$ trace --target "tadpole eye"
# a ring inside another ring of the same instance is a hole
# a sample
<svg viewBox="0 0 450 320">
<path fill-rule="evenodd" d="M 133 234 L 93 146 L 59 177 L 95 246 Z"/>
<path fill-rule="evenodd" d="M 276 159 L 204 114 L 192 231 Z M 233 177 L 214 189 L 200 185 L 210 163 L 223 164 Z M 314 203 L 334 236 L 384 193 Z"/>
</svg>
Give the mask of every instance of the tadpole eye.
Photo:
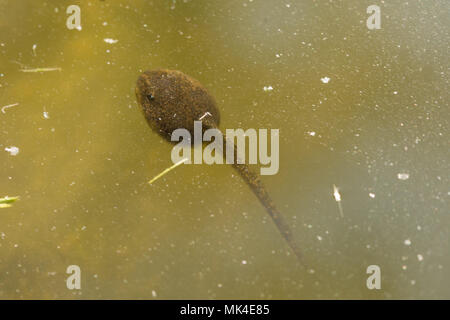
<svg viewBox="0 0 450 320">
<path fill-rule="evenodd" d="M 151 94 L 148 94 L 147 96 L 148 100 L 154 100 L 155 97 Z"/>
</svg>

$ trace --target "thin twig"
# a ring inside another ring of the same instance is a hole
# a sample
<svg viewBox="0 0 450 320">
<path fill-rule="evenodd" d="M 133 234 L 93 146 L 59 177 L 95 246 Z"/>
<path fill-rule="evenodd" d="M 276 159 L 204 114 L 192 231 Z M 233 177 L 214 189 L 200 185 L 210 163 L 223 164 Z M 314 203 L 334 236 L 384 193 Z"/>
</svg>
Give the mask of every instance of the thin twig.
<svg viewBox="0 0 450 320">
<path fill-rule="evenodd" d="M 175 168 L 188 160 L 188 158 L 184 158 L 170 167 L 166 169 L 149 181 L 148 183 L 151 184 L 158 179 L 167 173 Z"/>
</svg>

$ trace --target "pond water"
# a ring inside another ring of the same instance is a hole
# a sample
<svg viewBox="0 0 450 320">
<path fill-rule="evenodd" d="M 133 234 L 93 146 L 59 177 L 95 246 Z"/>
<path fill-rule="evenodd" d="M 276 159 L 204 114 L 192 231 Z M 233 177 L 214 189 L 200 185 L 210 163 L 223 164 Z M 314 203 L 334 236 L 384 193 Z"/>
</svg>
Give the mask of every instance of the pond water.
<svg viewBox="0 0 450 320">
<path fill-rule="evenodd" d="M 192 1 L 72 1 L 80 7 L 81 28 L 71 30 L 66 26 L 67 6 L 59 1 L 0 1 L 0 107 L 5 107 L 0 114 L 0 196 L 21 196 L 10 208 L 0 208 L 0 299 L 34 298 L 239 299 L 329 299 L 450 298 L 449 121 L 449 1 L 304 1 L 286 0 Z M 307 262 L 307 268 L 300 265 L 260 203 L 230 165 L 181 165 L 149 186 L 147 181 L 171 165 L 171 145 L 149 128 L 135 99 L 135 82 L 142 71 L 158 68 L 178 69 L 199 80 L 216 99 L 221 113 L 221 128 L 256 128 L 279 129 L 279 173 L 260 177 L 291 228 Z M 81 270 L 81 290 L 68 290 L 66 267 L 77 264 Z M 381 29 L 367 29 L 367 7 L 372 4 L 380 5 Z M 367 289 L 367 267 L 377 265 L 381 275 L 381 289 Z M 333 195 L 336 186 L 342 201 L 338 202 Z"/>
</svg>

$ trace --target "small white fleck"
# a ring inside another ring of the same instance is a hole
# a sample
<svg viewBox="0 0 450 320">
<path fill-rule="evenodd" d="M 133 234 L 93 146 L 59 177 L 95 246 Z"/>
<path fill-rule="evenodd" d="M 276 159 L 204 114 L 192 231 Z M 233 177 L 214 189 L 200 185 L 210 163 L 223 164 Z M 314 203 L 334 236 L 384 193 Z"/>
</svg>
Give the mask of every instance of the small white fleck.
<svg viewBox="0 0 450 320">
<path fill-rule="evenodd" d="M 247 261 L 246 260 L 242 260 L 242 264 L 245 265 L 247 264 Z"/>
<path fill-rule="evenodd" d="M 423 256 L 420 254 L 418 254 L 417 257 L 418 261 L 423 261 Z"/>
<path fill-rule="evenodd" d="M 317 238 L 320 242 L 323 238 L 322 237 L 318 235 Z"/>
<path fill-rule="evenodd" d="M 398 179 L 401 180 L 405 180 L 409 179 L 409 174 L 407 173 L 398 173 L 397 176 Z"/>
<path fill-rule="evenodd" d="M 410 246 L 411 244 L 411 240 L 410 239 L 406 239 L 404 242 L 404 243 L 406 246 Z"/>
<path fill-rule="evenodd" d="M 12 147 L 7 147 L 6 146 L 5 151 L 9 152 L 11 156 L 16 156 L 19 152 L 19 148 L 14 146 L 10 146 Z"/>
<path fill-rule="evenodd" d="M 272 91 L 273 89 L 273 87 L 271 86 L 264 86 L 263 89 L 265 92 Z"/>
<path fill-rule="evenodd" d="M 394 91 L 393 94 L 396 95 L 399 93 L 396 91 Z"/>
<path fill-rule="evenodd" d="M 307 131 L 308 135 L 313 136 L 317 135 L 315 134 L 317 133 L 313 131 L 309 131 L 308 133 Z"/>
<path fill-rule="evenodd" d="M 371 198 L 375 198 L 375 194 L 373 193 L 369 193 L 369 197 Z"/>
<path fill-rule="evenodd" d="M 43 116 L 45 119 L 49 119 L 50 117 L 49 118 L 49 113 L 46 111 L 43 112 Z"/>
<path fill-rule="evenodd" d="M 341 196 L 339 192 L 339 190 L 334 184 L 333 186 L 333 195 L 335 199 L 335 201 L 340 202 L 341 200 Z"/>
<path fill-rule="evenodd" d="M 105 40 L 103 41 L 110 44 L 114 44 L 118 42 L 120 40 L 110 38 L 106 38 L 102 40 Z"/>
<path fill-rule="evenodd" d="M 152 290 L 152 297 L 157 297 L 157 294 L 155 290 Z"/>
<path fill-rule="evenodd" d="M 327 83 L 331 80 L 329 77 L 324 77 L 320 79 L 322 80 L 321 81 L 326 84 Z"/>
</svg>

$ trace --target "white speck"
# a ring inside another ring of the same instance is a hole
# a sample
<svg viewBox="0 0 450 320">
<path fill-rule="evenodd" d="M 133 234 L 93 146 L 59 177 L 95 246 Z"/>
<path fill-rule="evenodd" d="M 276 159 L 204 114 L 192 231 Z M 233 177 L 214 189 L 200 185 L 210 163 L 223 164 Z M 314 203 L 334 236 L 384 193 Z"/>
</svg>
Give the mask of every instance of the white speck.
<svg viewBox="0 0 450 320">
<path fill-rule="evenodd" d="M 281 52 L 280 54 L 276 54 L 276 58 L 280 58 L 282 56 Z"/>
<path fill-rule="evenodd" d="M 396 95 L 399 93 L 396 91 L 394 91 L 393 94 Z"/>
<path fill-rule="evenodd" d="M 420 254 L 418 254 L 417 257 L 418 261 L 423 261 L 423 256 Z"/>
<path fill-rule="evenodd" d="M 6 113 L 6 109 L 9 108 L 19 105 L 19 103 L 15 103 L 7 105 L 6 105 L 1 108 L 1 112 L 5 114 Z M 1 77 L 3 75 L 1 74 L 0 74 Z"/>
<path fill-rule="evenodd" d="M 407 268 L 406 264 L 405 266 L 404 264 L 402 267 L 403 270 L 406 270 Z"/>
<path fill-rule="evenodd" d="M 81 230 L 85 230 L 87 227 L 86 226 L 82 226 Z"/>
<path fill-rule="evenodd" d="M 273 87 L 271 86 L 264 86 L 263 89 L 265 92 L 272 91 L 273 89 Z"/>
<path fill-rule="evenodd" d="M 242 263 L 244 265 L 248 264 L 247 263 L 247 261 L 246 260 L 242 260 L 241 264 Z"/>
<path fill-rule="evenodd" d="M 410 281 L 411 285 L 415 285 L 416 281 L 414 280 L 412 280 Z"/>
<path fill-rule="evenodd" d="M 369 193 L 369 197 L 371 198 L 375 198 L 375 194 L 373 193 Z"/>
<path fill-rule="evenodd" d="M 7 146 L 5 149 L 5 151 L 9 152 L 11 156 L 16 156 L 19 152 L 19 148 L 14 146 L 12 146 L 8 148 Z"/>
<path fill-rule="evenodd" d="M 410 239 L 406 239 L 404 242 L 404 243 L 406 246 L 410 246 L 411 244 L 411 240 Z"/>
<path fill-rule="evenodd" d="M 317 133 L 313 131 L 309 131 L 308 133 L 307 131 L 308 135 L 313 136 L 317 135 L 315 134 Z"/>
<path fill-rule="evenodd" d="M 326 84 L 327 83 L 331 80 L 329 77 L 324 77 L 320 79 L 322 80 L 321 81 Z"/>
<path fill-rule="evenodd" d="M 212 114 L 208 112 L 204 112 L 206 113 L 204 114 L 198 119 L 201 120 L 205 117 L 208 116 L 212 116 Z"/>
<path fill-rule="evenodd" d="M 322 237 L 318 235 L 317 238 L 320 242 L 323 238 Z"/>
<path fill-rule="evenodd" d="M 398 179 L 401 180 L 405 180 L 409 179 L 409 174 L 407 173 L 398 173 L 397 176 Z"/>
<path fill-rule="evenodd" d="M 108 25 L 108 21 L 107 23 L 106 21 L 102 23 L 103 26 L 107 26 Z"/>
<path fill-rule="evenodd" d="M 118 42 L 120 40 L 110 38 L 106 38 L 102 40 L 105 40 L 103 41 L 110 44 L 114 44 Z"/>
<path fill-rule="evenodd" d="M 222 284 L 220 282 L 217 286 L 220 288 L 222 288 Z"/>
<path fill-rule="evenodd" d="M 49 119 L 50 118 L 48 112 L 46 111 L 43 112 L 43 116 L 45 119 Z"/>
<path fill-rule="evenodd" d="M 152 297 L 157 297 L 157 294 L 155 290 L 152 290 Z"/>
<path fill-rule="evenodd" d="M 34 57 L 35 55 L 36 57 L 36 50 L 37 44 L 33 44 L 32 49 Z"/>
<path fill-rule="evenodd" d="M 341 201 L 341 196 L 338 189 L 334 184 L 333 186 L 333 195 L 336 201 L 339 202 Z"/>
<path fill-rule="evenodd" d="M 75 28 L 80 31 L 82 30 L 82 29 L 81 25 L 80 25 Z"/>
</svg>

